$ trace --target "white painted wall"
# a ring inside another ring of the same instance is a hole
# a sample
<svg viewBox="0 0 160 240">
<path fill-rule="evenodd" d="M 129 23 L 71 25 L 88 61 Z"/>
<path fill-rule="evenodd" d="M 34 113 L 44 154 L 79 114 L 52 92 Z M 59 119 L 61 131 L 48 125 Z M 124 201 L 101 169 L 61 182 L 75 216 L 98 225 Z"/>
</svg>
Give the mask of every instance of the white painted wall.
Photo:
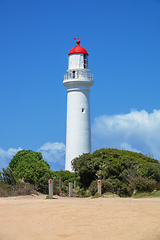
<svg viewBox="0 0 160 240">
<path fill-rule="evenodd" d="M 71 171 L 71 167 L 70 164 L 71 160 L 80 155 L 84 153 L 88 153 L 91 151 L 91 147 L 90 118 L 90 93 L 91 92 L 78 89 L 79 90 L 72 90 L 68 91 L 67 98 L 67 124 L 66 145 L 66 162 L 65 169 Z"/>
<path fill-rule="evenodd" d="M 89 70 L 85 68 L 82 72 L 81 64 L 84 60 L 80 58 L 84 56 L 83 54 L 71 54 L 69 57 L 69 68 L 67 71 L 71 73 L 75 70 L 79 72 L 77 78 L 73 78 L 73 74 L 68 74 L 68 76 L 64 79 L 63 83 L 67 88 L 67 115 L 66 138 L 66 155 L 65 170 L 72 171 L 71 166 L 71 161 L 76 157 L 85 153 L 89 153 L 91 150 L 91 139 L 90 116 L 90 88 L 94 83 L 92 79 L 88 75 Z"/>
<path fill-rule="evenodd" d="M 71 69 L 84 68 L 84 54 L 73 54 L 69 55 L 69 62 L 68 66 L 70 70 Z M 85 67 L 88 68 L 88 66 Z"/>
</svg>

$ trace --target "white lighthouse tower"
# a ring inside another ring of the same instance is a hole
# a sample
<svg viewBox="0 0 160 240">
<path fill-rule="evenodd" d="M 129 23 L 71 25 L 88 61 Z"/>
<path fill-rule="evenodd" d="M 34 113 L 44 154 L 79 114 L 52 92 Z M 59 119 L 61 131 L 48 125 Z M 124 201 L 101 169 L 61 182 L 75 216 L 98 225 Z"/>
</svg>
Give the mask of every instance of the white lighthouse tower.
<svg viewBox="0 0 160 240">
<path fill-rule="evenodd" d="M 90 70 L 88 68 L 88 54 L 86 49 L 80 46 L 80 40 L 76 40 L 77 46 L 73 47 L 69 53 L 69 60 L 67 73 L 64 77 L 63 85 L 67 87 L 67 115 L 66 138 L 66 153 L 65 170 L 72 171 L 71 165 L 71 161 L 76 157 L 85 153 L 89 153 L 91 150 L 91 139 L 90 116 L 90 87 L 94 84 L 93 80 L 93 76 L 90 74 Z"/>
</svg>

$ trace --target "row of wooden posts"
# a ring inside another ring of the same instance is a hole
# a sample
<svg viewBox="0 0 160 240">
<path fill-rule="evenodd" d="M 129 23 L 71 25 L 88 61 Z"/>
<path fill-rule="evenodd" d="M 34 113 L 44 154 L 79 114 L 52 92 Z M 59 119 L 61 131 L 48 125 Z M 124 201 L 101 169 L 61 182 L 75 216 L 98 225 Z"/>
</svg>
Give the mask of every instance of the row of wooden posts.
<svg viewBox="0 0 160 240">
<path fill-rule="evenodd" d="M 49 198 L 53 198 L 53 180 L 51 179 L 49 179 L 48 184 L 49 194 Z M 69 197 L 72 197 L 73 195 L 73 184 L 71 181 L 69 184 Z M 98 180 L 97 183 L 97 189 L 99 194 L 101 195 L 101 180 Z M 59 186 L 60 190 L 62 189 L 62 185 L 61 176 L 59 179 Z M 76 191 L 76 181 L 74 181 L 74 191 Z"/>
</svg>

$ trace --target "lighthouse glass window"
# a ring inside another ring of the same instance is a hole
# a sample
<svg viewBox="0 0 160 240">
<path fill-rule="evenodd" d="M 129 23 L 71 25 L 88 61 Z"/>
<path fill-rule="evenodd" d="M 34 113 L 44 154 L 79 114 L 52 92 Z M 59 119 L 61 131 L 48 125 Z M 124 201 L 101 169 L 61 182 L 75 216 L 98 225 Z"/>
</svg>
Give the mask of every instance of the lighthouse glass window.
<svg viewBox="0 0 160 240">
<path fill-rule="evenodd" d="M 84 68 L 88 68 L 88 61 L 87 54 L 84 54 Z"/>
</svg>

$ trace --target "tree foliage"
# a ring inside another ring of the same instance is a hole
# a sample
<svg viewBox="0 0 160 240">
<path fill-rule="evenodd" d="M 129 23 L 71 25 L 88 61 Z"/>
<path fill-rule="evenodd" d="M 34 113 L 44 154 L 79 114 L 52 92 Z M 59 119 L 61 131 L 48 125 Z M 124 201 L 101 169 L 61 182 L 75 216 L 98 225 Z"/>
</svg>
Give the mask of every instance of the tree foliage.
<svg viewBox="0 0 160 240">
<path fill-rule="evenodd" d="M 54 173 L 50 168 L 49 164 L 45 161 L 44 161 L 41 153 L 39 152 L 35 152 L 31 150 L 24 150 L 17 152 L 17 153 L 12 159 L 9 164 L 9 168 L 13 171 L 17 180 L 23 178 L 25 182 L 35 185 L 37 185 L 37 190 L 43 193 L 47 193 L 48 191 L 48 181 L 50 178 L 54 179 Z"/>
<path fill-rule="evenodd" d="M 75 170 L 76 175 L 80 177 L 79 181 L 82 188 L 86 189 L 90 186 L 91 182 L 97 179 L 108 179 L 112 184 L 116 192 L 120 195 L 130 195 L 136 183 L 140 185 L 140 178 L 135 178 L 140 176 L 143 178 L 143 186 L 145 182 L 149 186 L 155 186 L 155 182 L 160 183 L 160 164 L 158 160 L 152 158 L 139 153 L 124 150 L 112 149 L 108 148 L 108 149 L 102 148 L 104 149 L 97 150 L 91 154 L 84 154 L 79 157 L 74 159 L 72 162 L 73 169 Z M 133 179 L 135 179 L 135 183 L 133 186 Z M 144 179 L 149 179 L 147 180 L 144 181 Z M 150 189 L 153 187 L 149 187 Z"/>
<path fill-rule="evenodd" d="M 61 178 L 61 182 L 62 180 L 63 184 L 68 185 L 70 181 L 71 182 L 72 182 L 76 181 L 78 184 L 79 180 L 79 177 L 76 177 L 74 173 L 67 170 L 62 170 L 62 169 L 59 171 L 55 171 L 54 174 L 55 172 L 55 177 L 56 177 L 55 181 L 58 185 L 59 181 L 60 176 Z"/>
<path fill-rule="evenodd" d="M 18 151 L 17 153 L 12 159 L 9 164 L 9 167 L 13 170 L 15 170 L 19 164 L 20 162 L 25 161 L 29 161 L 29 160 L 33 161 L 33 159 L 36 161 L 42 160 L 43 158 L 41 153 L 40 152 L 36 152 L 31 150 L 20 150 L 22 151 Z M 48 166 L 50 165 L 46 162 L 46 163 Z"/>
<path fill-rule="evenodd" d="M 0 172 L 0 177 L 1 175 L 0 180 L 1 181 L 7 184 L 12 186 L 16 184 L 16 180 L 14 172 L 12 171 L 10 167 L 6 167 L 8 168 L 2 168 L 2 172 Z"/>
</svg>

